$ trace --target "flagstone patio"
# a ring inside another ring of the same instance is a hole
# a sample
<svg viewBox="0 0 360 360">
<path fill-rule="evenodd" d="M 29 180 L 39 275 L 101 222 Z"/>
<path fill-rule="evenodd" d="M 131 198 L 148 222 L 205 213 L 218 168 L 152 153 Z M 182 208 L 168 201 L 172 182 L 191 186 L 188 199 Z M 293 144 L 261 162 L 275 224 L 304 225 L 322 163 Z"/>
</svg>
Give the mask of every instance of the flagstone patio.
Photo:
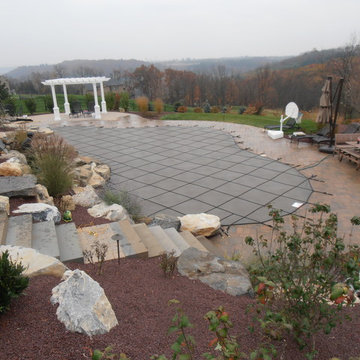
<svg viewBox="0 0 360 360">
<path fill-rule="evenodd" d="M 293 167 L 272 159 L 239 148 L 230 134 L 212 128 L 202 127 L 179 127 L 175 126 L 131 128 L 107 128 L 72 126 L 55 128 L 57 132 L 77 148 L 81 154 L 94 157 L 108 164 L 112 170 L 110 185 L 114 190 L 126 190 L 140 198 L 144 215 L 153 215 L 157 213 L 165 213 L 178 216 L 190 213 L 206 212 L 220 216 L 223 225 L 263 223 L 269 220 L 267 204 L 271 204 L 275 207 L 283 210 L 285 215 L 294 212 L 299 204 L 306 203 L 312 192 L 312 188 L 308 179 Z"/>
</svg>

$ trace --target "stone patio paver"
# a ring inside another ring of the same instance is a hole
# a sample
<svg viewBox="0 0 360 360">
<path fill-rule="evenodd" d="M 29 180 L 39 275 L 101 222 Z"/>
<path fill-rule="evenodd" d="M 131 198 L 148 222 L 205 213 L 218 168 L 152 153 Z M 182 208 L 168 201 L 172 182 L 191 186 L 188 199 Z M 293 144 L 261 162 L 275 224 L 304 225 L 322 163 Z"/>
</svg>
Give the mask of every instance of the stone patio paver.
<svg viewBox="0 0 360 360">
<path fill-rule="evenodd" d="M 265 222 L 269 220 L 267 205 L 271 203 L 278 206 L 283 206 L 286 213 L 291 213 L 297 209 L 291 205 L 296 201 L 306 202 L 311 192 L 311 186 L 306 177 L 290 166 L 277 161 L 239 148 L 231 135 L 215 129 L 203 127 L 159 127 L 116 129 L 81 127 L 71 126 L 56 129 L 64 138 L 78 148 L 82 155 L 90 155 L 105 161 L 112 169 L 110 185 L 115 191 L 126 190 L 141 199 L 144 215 L 153 215 L 160 212 L 182 215 L 188 213 L 209 212 L 218 213 L 225 225 L 259 222 Z"/>
</svg>

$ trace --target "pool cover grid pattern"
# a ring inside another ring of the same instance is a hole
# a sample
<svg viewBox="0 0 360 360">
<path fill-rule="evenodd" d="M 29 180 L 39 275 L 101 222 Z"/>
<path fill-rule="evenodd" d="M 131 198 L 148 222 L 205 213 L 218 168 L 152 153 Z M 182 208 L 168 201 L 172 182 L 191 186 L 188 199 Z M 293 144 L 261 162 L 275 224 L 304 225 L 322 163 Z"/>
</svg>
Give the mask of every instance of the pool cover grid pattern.
<svg viewBox="0 0 360 360">
<path fill-rule="evenodd" d="M 109 165 L 112 171 L 109 186 L 116 191 L 125 190 L 140 198 L 143 214 L 149 216 L 159 213 L 181 216 L 185 214 L 203 212 L 218 215 L 224 225 L 265 222 L 270 220 L 267 205 L 271 204 L 288 215 L 297 209 L 292 205 L 296 202 L 305 203 L 313 191 L 308 179 L 295 169 L 285 164 L 241 149 L 236 145 L 231 135 L 215 129 L 199 127 L 167 127 L 125 128 L 62 127 L 55 130 L 76 148 L 80 154 L 93 157 Z"/>
</svg>

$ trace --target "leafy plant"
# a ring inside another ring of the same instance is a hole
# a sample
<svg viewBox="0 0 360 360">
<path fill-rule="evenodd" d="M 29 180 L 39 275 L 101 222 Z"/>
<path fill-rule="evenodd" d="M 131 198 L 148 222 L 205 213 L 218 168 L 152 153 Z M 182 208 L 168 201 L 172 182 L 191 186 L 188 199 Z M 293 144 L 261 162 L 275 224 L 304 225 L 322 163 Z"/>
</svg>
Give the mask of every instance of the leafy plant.
<svg viewBox="0 0 360 360">
<path fill-rule="evenodd" d="M 210 113 L 211 111 L 211 107 L 208 101 L 205 102 L 207 103 L 205 103 L 203 109 L 205 114 L 206 113 Z"/>
<path fill-rule="evenodd" d="M 98 272 L 97 270 L 98 275 L 101 275 L 102 273 L 103 268 L 103 264 L 105 260 L 108 249 L 108 245 L 104 243 L 102 243 L 98 240 L 96 240 L 91 246 L 91 250 L 84 250 L 83 253 L 84 258 L 90 263 L 94 265 L 95 265 L 95 262 L 99 263 L 98 264 Z M 97 260 L 97 261 L 95 261 L 95 256 Z"/>
<path fill-rule="evenodd" d="M 312 359 L 316 353 L 314 335 L 320 331 L 327 334 L 336 326 L 340 319 L 339 312 L 345 304 L 351 304 L 353 297 L 353 291 L 359 289 L 359 249 L 353 248 L 354 253 L 344 254 L 345 247 L 344 239 L 337 236 L 337 216 L 330 212 L 330 206 L 317 204 L 310 210 L 311 217 L 308 213 L 300 227 L 299 220 L 296 216 L 292 217 L 293 232 L 287 233 L 283 228 L 284 220 L 279 211 L 270 207 L 270 212 L 273 222 L 273 231 L 269 240 L 262 236 L 255 240 L 250 237 L 245 238 L 246 243 L 253 246 L 253 250 L 260 260 L 259 268 L 250 270 L 257 283 L 255 289 L 259 301 L 260 323 L 265 332 L 275 338 L 280 337 L 283 330 L 287 330 L 291 332 L 301 348 L 310 347 L 307 358 Z"/>
<path fill-rule="evenodd" d="M 238 114 L 240 114 L 240 115 L 244 113 L 246 111 L 247 107 L 242 105 L 243 106 L 239 106 L 238 110 Z"/>
<path fill-rule="evenodd" d="M 92 352 L 92 356 L 91 359 L 94 360 L 132 360 L 129 358 L 123 353 L 117 355 L 112 352 L 112 348 L 113 347 L 109 346 L 105 348 L 104 351 L 101 351 L 97 349 Z"/>
<path fill-rule="evenodd" d="M 0 313 L 6 312 L 9 308 L 11 300 L 19 296 L 27 287 L 29 282 L 29 278 L 23 275 L 25 268 L 20 262 L 12 261 L 9 253 L 7 250 L 1 254 L 0 259 Z"/>
<path fill-rule="evenodd" d="M 174 333 L 178 334 L 176 340 L 171 347 L 172 351 L 173 351 L 172 360 L 193 360 L 194 349 L 195 343 L 194 337 L 186 333 L 186 329 L 193 328 L 193 324 L 191 324 L 188 317 L 184 313 L 182 309 L 179 306 L 176 310 L 175 315 L 172 320 L 172 324 L 168 331 L 169 334 Z M 155 355 L 150 358 L 156 360 L 168 360 L 164 355 L 159 356 Z M 175 304 L 179 304 L 179 301 L 175 299 L 169 301 L 169 305 Z"/>
<path fill-rule="evenodd" d="M 175 270 L 177 261 L 177 257 L 175 256 L 175 252 L 173 249 L 172 251 L 168 253 L 166 252 L 162 253 L 160 259 L 160 266 L 164 273 L 165 277 L 167 276 L 171 277 L 173 274 Z"/>
<path fill-rule="evenodd" d="M 120 96 L 120 107 L 124 109 L 126 113 L 129 109 L 129 96 L 128 92 L 122 92 Z"/>
<path fill-rule="evenodd" d="M 57 197 L 67 192 L 73 186 L 73 170 L 74 166 L 73 161 L 77 153 L 73 147 L 65 142 L 64 139 L 56 135 L 46 136 L 37 133 L 32 139 L 31 148 L 28 155 L 32 169 L 37 176 L 40 183 L 47 187 L 50 196 Z"/>
<path fill-rule="evenodd" d="M 44 95 L 43 100 L 45 110 L 49 112 L 52 112 L 53 108 L 53 101 L 51 95 Z"/>
</svg>

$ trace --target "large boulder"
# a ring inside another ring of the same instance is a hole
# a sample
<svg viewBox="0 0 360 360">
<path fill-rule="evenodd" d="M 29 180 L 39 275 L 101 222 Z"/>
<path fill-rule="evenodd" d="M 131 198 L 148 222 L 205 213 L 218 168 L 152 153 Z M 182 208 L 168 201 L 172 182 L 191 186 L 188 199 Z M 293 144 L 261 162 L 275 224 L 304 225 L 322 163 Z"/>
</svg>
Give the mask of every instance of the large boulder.
<svg viewBox="0 0 360 360">
<path fill-rule="evenodd" d="M 23 204 L 18 207 L 18 209 L 13 211 L 15 213 L 32 214 L 33 221 L 49 221 L 53 220 L 56 223 L 60 223 L 61 219 L 61 215 L 57 207 L 53 206 L 43 203 L 26 203 L 28 204 Z"/>
<path fill-rule="evenodd" d="M 67 270 L 64 275 L 63 281 L 52 290 L 51 304 L 59 303 L 56 313 L 58 320 L 64 324 L 68 331 L 82 333 L 90 336 L 107 333 L 118 324 L 115 314 L 101 286 L 83 271 L 77 269 L 73 271 Z"/>
<path fill-rule="evenodd" d="M 85 187 L 76 187 L 72 190 L 76 193 L 73 196 L 73 198 L 75 205 L 86 207 L 86 208 L 91 207 L 101 202 L 101 200 L 97 194 L 92 186 L 89 185 Z"/>
<path fill-rule="evenodd" d="M 104 201 L 100 203 L 87 210 L 90 215 L 97 218 L 100 217 L 104 217 L 109 220 L 114 221 L 118 221 L 128 219 L 126 220 L 130 220 L 130 217 L 127 212 L 125 208 L 118 204 L 107 205 Z"/>
<path fill-rule="evenodd" d="M 216 290 L 220 290 L 234 296 L 237 296 L 247 294 L 253 295 L 253 291 L 248 272 L 240 262 L 227 260 L 209 253 L 191 247 L 183 251 L 177 262 L 177 267 L 180 274 L 189 278 L 199 280 Z"/>
<path fill-rule="evenodd" d="M 0 177 L 0 195 L 9 196 L 7 197 L 18 196 L 36 196 L 36 177 L 33 175 L 26 175 L 19 177 L 10 176 L 4 177 Z"/>
<path fill-rule="evenodd" d="M 153 217 L 153 218 L 149 225 L 150 226 L 157 226 L 157 225 L 164 229 L 170 228 L 174 228 L 179 231 L 181 225 L 180 221 L 177 217 L 169 215 L 163 214 L 158 214 Z"/>
<path fill-rule="evenodd" d="M 22 176 L 23 174 L 21 167 L 21 165 L 17 163 L 5 162 L 0 164 L 0 176 Z"/>
<path fill-rule="evenodd" d="M 9 145 L 14 142 L 15 138 L 15 131 L 9 131 L 5 132 L 0 132 L 0 139 L 7 145 Z"/>
<path fill-rule="evenodd" d="M 110 177 L 110 172 L 111 174 L 110 167 L 108 165 L 102 164 L 103 165 L 98 165 L 94 167 L 94 171 L 99 175 L 105 180 L 108 180 Z"/>
<path fill-rule="evenodd" d="M 215 234 L 219 229 L 221 225 L 219 216 L 207 214 L 203 213 L 198 214 L 189 214 L 179 218 L 181 225 L 181 231 L 186 231 L 186 230 L 190 231 L 193 235 L 198 236 L 210 236 Z"/>
<path fill-rule="evenodd" d="M 20 261 L 25 268 L 24 275 L 29 277 L 33 277 L 41 275 L 49 275 L 58 277 L 62 277 L 67 268 L 64 264 L 57 259 L 53 257 L 46 255 L 40 253 L 34 249 L 17 246 L 5 245 L 0 246 L 0 253 L 4 252 L 7 250 L 9 251 L 10 257 L 13 261 Z"/>
<path fill-rule="evenodd" d="M 106 181 L 102 176 L 95 172 L 93 172 L 93 173 L 89 180 L 88 179 L 88 184 L 95 188 L 103 187 L 105 185 Z"/>
<path fill-rule="evenodd" d="M 74 173 L 74 181 L 82 186 L 86 186 L 87 185 L 90 178 L 92 177 L 93 173 L 92 168 L 90 164 L 88 164 L 75 168 Z"/>
</svg>

